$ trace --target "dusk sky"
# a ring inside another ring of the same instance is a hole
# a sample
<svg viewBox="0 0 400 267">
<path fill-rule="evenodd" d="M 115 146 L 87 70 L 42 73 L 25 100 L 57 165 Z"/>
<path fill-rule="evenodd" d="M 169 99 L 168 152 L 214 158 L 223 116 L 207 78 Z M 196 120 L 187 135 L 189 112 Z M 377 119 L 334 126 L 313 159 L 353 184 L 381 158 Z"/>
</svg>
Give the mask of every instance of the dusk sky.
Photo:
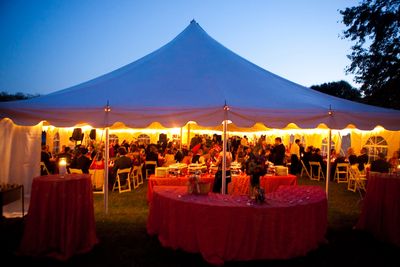
<svg viewBox="0 0 400 267">
<path fill-rule="evenodd" d="M 334 81 L 344 80 L 356 87 L 361 86 L 353 82 L 353 75 L 345 75 L 345 67 L 350 63 L 346 55 L 350 53 L 351 41 L 340 38 L 345 28 L 339 10 L 357 5 L 359 1 L 347 0 L 322 1 L 318 0 L 247 0 L 151 1 L 55 0 L 0 0 L 0 91 L 12 93 L 19 92 L 35 94 L 46 94 L 76 85 L 117 69 L 142 57 L 166 44 L 187 27 L 193 18 L 209 35 L 234 52 L 265 69 L 301 85 L 308 86 Z"/>
</svg>

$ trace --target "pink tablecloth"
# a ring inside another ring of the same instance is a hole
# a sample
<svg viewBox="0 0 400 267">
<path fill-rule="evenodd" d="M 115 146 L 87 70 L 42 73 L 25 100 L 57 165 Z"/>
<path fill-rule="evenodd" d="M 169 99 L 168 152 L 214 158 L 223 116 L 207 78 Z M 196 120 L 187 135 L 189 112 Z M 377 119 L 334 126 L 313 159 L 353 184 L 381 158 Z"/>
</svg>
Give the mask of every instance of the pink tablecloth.
<svg viewBox="0 0 400 267">
<path fill-rule="evenodd" d="M 98 241 L 96 234 L 94 212 L 92 185 L 90 175 L 83 174 L 68 174 L 63 178 L 59 175 L 40 176 L 33 179 L 29 209 L 26 219 L 23 237 L 20 246 L 19 254 L 28 256 L 49 257 L 61 260 L 65 260 L 76 254 L 84 253 L 90 251 Z"/>
<path fill-rule="evenodd" d="M 284 176 L 264 176 L 260 178 L 260 187 L 264 187 L 265 193 L 270 193 L 276 191 L 280 185 L 297 185 L 297 176 L 288 174 L 290 175 Z M 250 176 L 239 176 L 234 178 L 233 176 L 232 181 L 229 185 L 228 189 L 230 194 L 238 195 L 242 195 L 249 194 L 250 182 Z"/>
<path fill-rule="evenodd" d="M 367 191 L 363 203 L 362 211 L 358 222 L 355 228 L 366 230 L 372 233 L 377 238 L 381 240 L 393 243 L 400 247 L 400 176 L 375 173 L 370 173 L 368 178 Z"/>
<path fill-rule="evenodd" d="M 153 187 L 156 186 L 187 186 L 189 180 L 188 176 L 172 177 L 156 177 L 155 175 L 151 175 L 149 179 L 148 180 L 147 201 L 151 202 L 153 195 Z M 210 184 L 210 191 L 212 191 L 212 187 L 214 182 L 214 175 L 206 174 L 205 174 L 201 176 L 200 180 L 204 182 L 209 182 Z"/>
<path fill-rule="evenodd" d="M 282 186 L 275 192 L 267 195 L 266 203 L 261 205 L 250 203 L 247 196 L 222 195 L 210 193 L 206 196 L 196 195 L 187 195 L 184 187 L 166 187 L 156 186 L 154 192 L 147 223 L 147 230 L 150 235 L 157 235 L 163 246 L 184 250 L 190 252 L 200 252 L 205 260 L 212 264 L 221 265 L 226 261 L 268 259 L 285 259 L 305 255 L 311 250 L 316 249 L 324 240 L 327 227 L 327 202 L 325 192 L 318 186 Z"/>
</svg>

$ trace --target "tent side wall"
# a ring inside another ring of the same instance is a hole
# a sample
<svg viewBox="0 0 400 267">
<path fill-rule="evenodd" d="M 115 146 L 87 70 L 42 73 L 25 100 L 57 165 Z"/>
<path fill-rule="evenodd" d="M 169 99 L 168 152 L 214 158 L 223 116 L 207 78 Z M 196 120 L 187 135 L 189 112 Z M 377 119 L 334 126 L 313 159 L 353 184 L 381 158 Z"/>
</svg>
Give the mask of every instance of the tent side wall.
<svg viewBox="0 0 400 267">
<path fill-rule="evenodd" d="M 32 179 L 40 174 L 40 161 L 41 143 L 42 125 L 40 124 L 33 126 L 20 126 L 16 125 L 9 119 L 2 119 L 0 122 L 0 154 L 2 155 L 2 159 L 0 162 L 0 183 L 20 184 L 24 185 L 24 190 L 26 195 L 30 194 Z"/>
</svg>

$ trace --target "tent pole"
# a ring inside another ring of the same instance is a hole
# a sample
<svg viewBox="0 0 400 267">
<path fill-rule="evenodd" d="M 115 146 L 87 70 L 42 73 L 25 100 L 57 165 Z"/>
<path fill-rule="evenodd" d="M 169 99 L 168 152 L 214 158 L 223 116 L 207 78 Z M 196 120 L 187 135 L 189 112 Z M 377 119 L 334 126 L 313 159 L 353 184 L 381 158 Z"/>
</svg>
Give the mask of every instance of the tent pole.
<svg viewBox="0 0 400 267">
<path fill-rule="evenodd" d="M 187 146 L 189 150 L 190 148 L 190 123 L 188 123 L 187 126 L 188 129 L 187 134 Z"/>
<path fill-rule="evenodd" d="M 330 159 L 331 155 L 331 130 L 329 127 L 328 138 L 328 142 L 327 147 L 328 145 L 327 154 L 327 160 L 326 177 L 326 193 L 327 199 L 329 194 L 329 189 L 330 173 L 331 163 Z"/>
<path fill-rule="evenodd" d="M 108 126 L 105 130 L 106 134 L 105 147 L 105 163 L 104 182 L 104 206 L 105 214 L 108 214 L 108 178 L 109 172 L 108 174 L 109 151 L 109 130 Z"/>
<path fill-rule="evenodd" d="M 105 157 L 104 186 L 104 208 L 105 214 L 108 214 L 108 178 L 109 174 L 108 170 L 109 154 L 109 114 L 111 110 L 109 103 L 107 99 L 107 104 L 105 108 L 104 107 L 105 115 L 105 130 L 106 134 L 105 145 Z"/>
<path fill-rule="evenodd" d="M 223 153 L 222 172 L 222 186 L 221 191 L 222 189 L 222 194 L 225 194 L 226 192 L 226 162 L 227 144 L 227 114 L 228 108 L 225 104 L 224 111 L 223 132 Z"/>
<path fill-rule="evenodd" d="M 180 130 L 180 144 L 179 149 L 182 150 L 183 135 L 183 127 L 181 127 Z"/>
<path fill-rule="evenodd" d="M 224 120 L 223 125 L 223 154 L 222 171 L 222 194 L 225 194 L 226 190 L 226 155 L 227 149 L 226 130 L 227 120 Z"/>
</svg>

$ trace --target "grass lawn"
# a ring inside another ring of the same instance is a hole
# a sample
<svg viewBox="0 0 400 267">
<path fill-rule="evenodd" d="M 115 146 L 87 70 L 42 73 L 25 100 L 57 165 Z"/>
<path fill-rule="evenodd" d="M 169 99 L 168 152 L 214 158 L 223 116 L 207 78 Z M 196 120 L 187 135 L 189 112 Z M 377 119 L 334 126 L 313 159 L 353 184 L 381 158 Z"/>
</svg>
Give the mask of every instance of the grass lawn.
<svg viewBox="0 0 400 267">
<path fill-rule="evenodd" d="M 202 258 L 200 254 L 194 254 L 162 247 L 157 238 L 147 235 L 146 228 L 148 209 L 146 198 L 147 184 L 137 190 L 127 193 L 119 194 L 115 192 L 109 194 L 109 214 L 105 215 L 103 209 L 103 195 L 94 195 L 97 234 L 100 241 L 91 252 L 81 255 L 77 255 L 65 262 L 60 262 L 48 259 L 34 259 L 27 257 L 19 257 L 15 254 L 22 236 L 24 220 L 20 218 L 6 219 L 0 222 L 0 246 L 1 266 L 24 265 L 33 266 L 210 266 Z M 348 191 L 345 184 L 338 184 L 330 182 L 330 190 L 328 219 L 329 223 L 326 237 L 328 242 L 306 256 L 287 260 L 239 262 L 227 262 L 224 266 L 379 266 L 400 266 L 400 248 L 374 239 L 370 234 L 352 229 L 359 217 L 361 204 L 359 194 Z M 325 187 L 324 182 L 311 181 L 304 178 L 299 178 L 299 184 L 307 184 Z"/>
</svg>

